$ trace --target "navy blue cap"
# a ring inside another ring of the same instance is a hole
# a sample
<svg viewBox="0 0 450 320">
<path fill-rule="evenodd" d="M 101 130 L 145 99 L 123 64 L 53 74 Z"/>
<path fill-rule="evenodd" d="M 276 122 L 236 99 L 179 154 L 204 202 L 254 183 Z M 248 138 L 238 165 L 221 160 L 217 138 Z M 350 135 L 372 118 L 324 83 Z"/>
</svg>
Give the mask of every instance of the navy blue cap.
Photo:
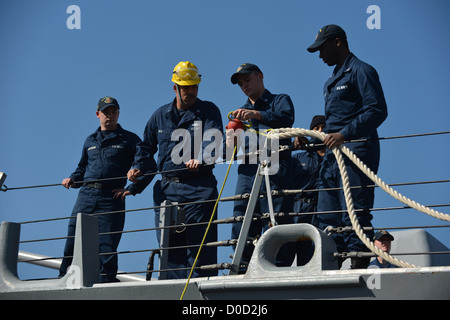
<svg viewBox="0 0 450 320">
<path fill-rule="evenodd" d="M 384 230 L 381 230 L 377 231 L 373 239 L 375 242 L 375 240 L 379 240 L 381 238 L 385 236 L 389 238 L 392 242 L 394 239 L 394 237 L 388 232 Z"/>
<path fill-rule="evenodd" d="M 254 71 L 256 71 L 260 73 L 262 73 L 258 66 L 257 66 L 254 64 L 249 63 L 245 63 L 241 65 L 240 65 L 236 72 L 232 75 L 231 80 L 232 84 L 234 84 L 238 83 L 238 79 L 237 78 L 239 74 L 249 74 Z"/>
<path fill-rule="evenodd" d="M 110 106 L 114 106 L 120 109 L 119 105 L 116 99 L 112 97 L 107 96 L 100 99 L 97 106 L 97 111 L 102 111 L 108 107 Z"/>
<path fill-rule="evenodd" d="M 344 30 L 340 27 L 336 25 L 332 24 L 326 26 L 319 30 L 319 31 L 316 36 L 315 41 L 314 43 L 307 48 L 308 51 L 312 53 L 312 52 L 316 52 L 321 45 L 326 41 L 331 38 L 335 37 L 343 39 L 346 39 L 346 34 Z"/>
<path fill-rule="evenodd" d="M 323 115 L 315 115 L 312 120 L 310 126 L 310 130 L 311 130 L 316 126 L 320 124 L 325 124 L 325 116 Z"/>
</svg>

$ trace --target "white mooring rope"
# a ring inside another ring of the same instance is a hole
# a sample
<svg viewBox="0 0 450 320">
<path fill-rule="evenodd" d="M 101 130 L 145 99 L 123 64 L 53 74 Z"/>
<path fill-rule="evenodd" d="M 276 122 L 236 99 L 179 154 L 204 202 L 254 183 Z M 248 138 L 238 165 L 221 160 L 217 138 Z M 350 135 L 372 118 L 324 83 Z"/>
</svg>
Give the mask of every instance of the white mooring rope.
<svg viewBox="0 0 450 320">
<path fill-rule="evenodd" d="M 392 264 L 402 267 L 418 267 L 402 261 L 378 249 L 368 237 L 364 233 L 356 217 L 351 194 L 349 180 L 342 153 L 346 154 L 349 159 L 365 174 L 384 191 L 401 202 L 419 211 L 441 220 L 450 221 L 450 215 L 442 213 L 422 205 L 404 196 L 386 184 L 372 171 L 349 149 L 342 144 L 332 149 L 332 151 L 336 158 L 340 170 L 348 213 L 355 232 L 364 244 L 375 254 L 381 257 Z M 281 128 L 272 130 L 268 134 L 268 138 L 272 138 L 284 139 L 299 136 L 308 136 L 323 140 L 327 134 L 321 132 L 296 128 Z"/>
</svg>

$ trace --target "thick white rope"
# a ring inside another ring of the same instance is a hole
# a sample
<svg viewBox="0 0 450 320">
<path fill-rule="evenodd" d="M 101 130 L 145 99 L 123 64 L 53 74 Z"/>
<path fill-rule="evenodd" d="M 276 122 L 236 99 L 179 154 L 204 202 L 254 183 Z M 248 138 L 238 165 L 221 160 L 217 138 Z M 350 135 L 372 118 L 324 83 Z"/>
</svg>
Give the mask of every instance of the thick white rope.
<svg viewBox="0 0 450 320">
<path fill-rule="evenodd" d="M 383 190 L 401 202 L 419 211 L 441 220 L 450 221 L 450 215 L 442 213 L 422 205 L 404 196 L 387 185 L 356 156 L 353 152 L 343 145 L 341 145 L 332 149 L 336 159 L 340 170 L 348 213 L 355 232 L 364 244 L 375 254 L 381 257 L 392 264 L 402 267 L 416 267 L 416 266 L 397 259 L 377 248 L 372 242 L 364 233 L 356 217 L 352 200 L 347 172 L 342 154 L 343 151 L 355 165 Z M 325 133 L 316 131 L 294 128 L 282 128 L 269 131 L 268 137 L 282 139 L 305 135 L 319 139 L 323 141 L 326 135 Z"/>
<path fill-rule="evenodd" d="M 374 245 L 374 244 L 365 234 L 358 221 L 354 210 L 349 181 L 347 172 L 342 154 L 340 150 L 341 146 L 337 148 L 333 148 L 333 152 L 337 160 L 338 165 L 340 170 L 341 176 L 343 182 L 343 186 L 346 204 L 348 212 L 353 228 L 358 236 L 365 245 L 375 254 L 376 254 L 392 264 L 396 265 L 400 267 L 407 267 L 412 268 L 417 266 L 400 260 L 382 251 Z"/>
</svg>

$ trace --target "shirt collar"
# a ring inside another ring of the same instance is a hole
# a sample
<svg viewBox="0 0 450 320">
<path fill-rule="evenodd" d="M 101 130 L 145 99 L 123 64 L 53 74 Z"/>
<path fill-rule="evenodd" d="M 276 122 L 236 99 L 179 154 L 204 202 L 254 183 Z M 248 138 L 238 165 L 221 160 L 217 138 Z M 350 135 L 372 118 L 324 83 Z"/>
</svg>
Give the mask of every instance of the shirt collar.
<svg viewBox="0 0 450 320">
<path fill-rule="evenodd" d="M 198 97 L 194 104 L 188 109 L 186 109 L 184 114 L 181 119 L 178 120 L 178 126 L 184 123 L 196 118 L 197 114 L 201 111 L 199 109 L 201 101 Z M 166 117 L 168 118 L 177 119 L 178 116 L 175 113 L 177 112 L 176 108 L 176 97 L 169 105 L 167 109 L 167 112 Z"/>
<path fill-rule="evenodd" d="M 354 54 L 350 52 L 346 58 L 346 59 L 344 62 L 344 63 L 341 68 L 339 68 L 336 66 L 333 72 L 333 76 L 335 76 L 342 73 L 348 72 L 351 70 L 351 66 L 354 58 L 355 58 Z"/>
<path fill-rule="evenodd" d="M 197 98 L 193 105 L 188 109 L 184 110 L 186 111 L 190 111 L 192 112 L 197 109 L 200 103 L 200 99 L 198 98 Z M 175 97 L 174 100 L 169 105 L 167 111 L 169 113 L 173 111 L 177 111 L 174 109 L 177 108 L 176 105 L 177 101 Z"/>
<path fill-rule="evenodd" d="M 266 89 L 265 90 L 262 96 L 258 98 L 255 102 L 256 107 L 260 102 L 261 103 L 268 103 L 270 100 L 271 95 L 272 95 L 270 91 Z M 246 106 L 250 109 L 254 109 L 255 107 L 251 102 L 250 99 L 247 99 Z"/>
<path fill-rule="evenodd" d="M 111 131 L 111 133 L 114 133 L 114 135 L 110 137 L 116 137 L 114 136 L 119 135 L 124 131 L 120 124 L 117 124 L 117 128 L 116 129 Z M 101 127 L 99 126 L 96 131 L 95 133 L 98 139 L 102 140 L 101 129 Z"/>
</svg>

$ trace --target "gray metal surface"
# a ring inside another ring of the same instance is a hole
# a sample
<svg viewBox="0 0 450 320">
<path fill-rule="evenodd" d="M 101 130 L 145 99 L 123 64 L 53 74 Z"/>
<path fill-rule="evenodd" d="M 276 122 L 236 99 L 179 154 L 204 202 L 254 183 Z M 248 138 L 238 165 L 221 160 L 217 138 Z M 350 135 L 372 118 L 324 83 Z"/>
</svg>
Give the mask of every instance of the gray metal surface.
<svg viewBox="0 0 450 320">
<path fill-rule="evenodd" d="M 25 262 L 36 265 L 53 269 L 59 270 L 62 260 L 60 259 L 56 259 L 46 256 L 34 253 L 23 251 L 19 251 L 18 256 L 18 262 Z M 123 272 L 119 270 L 117 275 L 117 279 L 121 282 L 127 282 L 146 281 L 145 277 L 141 275 L 133 274 L 119 274 Z"/>
<path fill-rule="evenodd" d="M 65 276 L 59 279 L 45 280 L 22 281 L 18 278 L 17 269 L 18 253 L 20 234 L 20 224 L 8 222 L 2 222 L 0 229 L 0 294 L 7 292 L 20 292 L 33 291 L 52 290 L 58 288 L 65 289 L 79 289 L 83 287 L 90 287 L 99 280 L 98 236 L 97 219 L 98 218 L 79 213 L 77 216 L 74 252 L 72 265 Z"/>
<path fill-rule="evenodd" d="M 436 267 L 356 270 L 329 270 L 336 267 L 329 254 L 334 248 L 328 236 L 311 225 L 274 226 L 259 240 L 247 274 L 216 277 L 191 279 L 184 297 L 185 300 L 217 299 L 224 300 L 328 299 L 450 299 L 450 267 Z M 98 279 L 98 254 L 95 243 L 97 235 L 95 218 L 80 214 L 77 220 L 74 260 L 80 274 L 72 274 L 56 280 L 44 280 L 22 281 L 17 278 L 17 256 L 20 231 L 20 225 L 13 223 L 2 223 L 0 230 L 0 299 L 55 299 L 88 300 L 132 299 L 179 300 L 187 280 L 160 280 L 99 284 L 93 279 Z M 273 263 L 274 253 L 280 246 L 296 237 L 313 240 L 317 249 L 313 257 L 305 266 L 295 267 L 276 267 Z"/>
<path fill-rule="evenodd" d="M 281 225 L 271 228 L 263 234 L 257 243 L 245 276 L 247 278 L 255 278 L 264 277 L 269 274 L 273 277 L 283 277 L 309 275 L 317 274 L 323 270 L 338 270 L 337 260 L 333 256 L 333 252 L 336 252 L 336 246 L 331 237 L 309 224 L 292 224 L 290 225 Z M 286 243 L 300 241 L 306 241 L 311 239 L 314 243 L 315 251 L 310 261 L 305 266 L 277 267 L 275 264 L 275 258 L 280 248 Z"/>
<path fill-rule="evenodd" d="M 450 267 L 408 268 L 389 269 L 343 270 L 331 271 L 323 271 L 320 275 L 277 278 L 272 278 L 268 273 L 265 278 L 253 279 L 242 278 L 238 279 L 225 279 L 221 281 L 209 280 L 211 281 L 199 283 L 199 289 L 205 299 L 234 300 L 279 300 L 302 299 L 391 299 L 446 300 L 450 299 Z"/>
<path fill-rule="evenodd" d="M 256 173 L 254 182 L 248 203 L 243 222 L 241 228 L 238 242 L 234 253 L 230 271 L 230 275 L 234 275 L 238 274 L 245 246 L 246 246 L 247 238 L 250 227 L 253 217 L 257 201 L 259 198 L 259 192 L 261 185 L 263 177 L 261 174 L 262 166 L 258 165 L 257 173 Z"/>
<path fill-rule="evenodd" d="M 174 225 L 177 225 L 177 217 L 178 211 L 176 206 L 170 206 L 177 203 L 166 200 L 161 204 L 168 207 L 162 207 L 160 210 L 159 223 L 159 227 L 166 227 Z M 169 247 L 170 233 L 174 231 L 171 229 L 163 228 L 160 232 L 160 248 L 165 248 Z M 159 270 L 167 269 L 168 263 L 168 250 L 160 250 L 159 265 Z M 166 272 L 160 272 L 158 279 L 167 279 L 168 273 Z"/>
</svg>

